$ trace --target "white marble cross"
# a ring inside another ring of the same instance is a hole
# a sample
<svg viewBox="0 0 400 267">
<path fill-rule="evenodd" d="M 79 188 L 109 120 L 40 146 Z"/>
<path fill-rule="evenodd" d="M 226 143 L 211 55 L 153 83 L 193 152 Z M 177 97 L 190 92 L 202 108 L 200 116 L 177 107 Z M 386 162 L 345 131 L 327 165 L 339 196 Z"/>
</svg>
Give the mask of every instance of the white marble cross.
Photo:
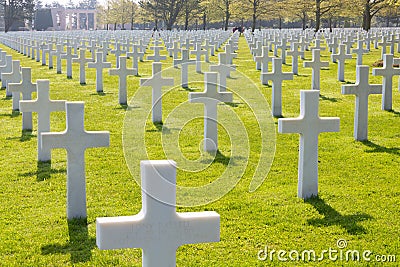
<svg viewBox="0 0 400 267">
<path fill-rule="evenodd" d="M 57 74 L 61 74 L 62 72 L 62 70 L 61 57 L 66 54 L 63 51 L 63 45 L 61 44 L 57 44 L 56 47 L 56 51 L 51 52 L 50 55 L 51 56 L 56 56 L 56 62 Z"/>
<path fill-rule="evenodd" d="M 169 49 L 168 50 L 170 57 L 173 57 L 173 59 L 177 59 L 178 57 L 178 53 L 182 52 L 181 51 L 181 47 L 180 49 L 179 44 L 177 41 L 174 41 L 172 47 Z"/>
<path fill-rule="evenodd" d="M 188 73 L 188 69 L 189 65 L 195 64 L 195 60 L 190 59 L 189 50 L 187 49 L 182 49 L 181 54 L 182 59 L 174 59 L 174 66 L 182 65 L 181 66 L 181 84 L 182 88 L 188 88 L 188 78 L 189 74 Z"/>
<path fill-rule="evenodd" d="M 139 51 L 139 45 L 135 44 L 133 46 L 133 50 L 132 52 L 128 52 L 127 55 L 130 58 L 132 58 L 132 68 L 136 70 L 136 74 L 135 75 L 139 74 L 138 73 L 139 68 L 138 64 L 138 60 L 142 57 L 144 53 Z"/>
<path fill-rule="evenodd" d="M 3 66 L 2 64 L 0 67 L 0 76 L 4 73 L 8 73 L 12 72 L 12 67 L 13 63 L 12 56 L 10 55 L 6 55 L 5 61 Z M 2 88 L 6 88 L 7 87 L 6 80 L 2 80 Z M 13 95 L 7 91 L 6 90 L 6 95 L 7 97 L 11 97 Z"/>
<path fill-rule="evenodd" d="M 80 84 L 84 85 L 85 83 L 86 85 L 86 64 L 90 62 L 93 62 L 91 58 L 86 58 L 85 53 L 86 55 L 86 49 L 81 48 L 79 51 L 79 58 L 74 58 L 73 57 L 72 62 L 77 63 L 79 63 L 80 75 Z"/>
<path fill-rule="evenodd" d="M 18 60 L 13 60 L 12 63 L 11 72 L 7 73 L 2 72 L 1 76 L 1 80 L 6 83 L 6 96 L 8 96 L 12 95 L 12 109 L 15 111 L 19 110 L 19 106 L 20 94 L 18 93 L 12 93 L 9 89 L 8 83 L 18 83 L 22 80 L 22 76 L 20 68 L 20 61 Z"/>
<path fill-rule="evenodd" d="M 155 62 L 160 62 L 162 60 L 166 60 L 166 56 L 162 56 L 160 55 L 160 51 L 164 49 L 163 48 L 162 46 L 155 46 L 150 48 L 152 50 L 154 50 L 154 55 L 147 56 L 147 59 L 150 60 L 154 61 Z"/>
<path fill-rule="evenodd" d="M 235 53 L 232 51 L 233 49 L 231 45 L 227 44 L 226 46 L 225 44 L 225 52 L 224 52 L 226 55 L 226 64 L 232 65 L 233 63 L 233 59 L 236 58 L 237 58 L 237 53 Z"/>
<path fill-rule="evenodd" d="M 96 70 L 96 91 L 99 93 L 103 92 L 103 69 L 107 68 L 111 68 L 111 63 L 109 62 L 104 62 L 103 59 L 103 53 L 101 52 L 97 52 L 96 55 L 96 61 L 94 62 L 89 62 L 88 64 L 88 68 L 95 68 Z"/>
<path fill-rule="evenodd" d="M 262 46 L 262 52 L 260 56 L 258 56 L 254 57 L 254 60 L 261 65 L 261 73 L 265 73 L 269 71 L 269 62 L 272 62 L 272 57 L 269 56 L 268 51 L 268 46 Z M 226 55 L 221 53 L 223 55 L 226 57 Z"/>
<path fill-rule="evenodd" d="M 138 214 L 133 216 L 112 217 L 96 218 L 96 243 L 99 249 L 103 250 L 127 248 L 142 248 L 142 267 L 176 267 L 176 251 L 181 245 L 211 242 L 218 242 L 220 239 L 220 216 L 214 211 L 176 213 L 176 162 L 166 160 L 164 161 L 141 161 L 140 166 L 141 170 L 142 208 Z"/>
<path fill-rule="evenodd" d="M 77 55 L 72 53 L 72 47 L 68 45 L 66 54 L 62 55 L 61 54 L 61 59 L 65 59 L 66 61 L 67 73 L 67 77 L 68 79 L 72 79 L 72 61 L 73 59 L 78 57 Z"/>
<path fill-rule="evenodd" d="M 38 161 L 42 162 L 51 161 L 51 151 L 45 149 L 41 147 L 41 133 L 50 131 L 50 113 L 54 111 L 65 111 L 65 101 L 55 100 L 50 100 L 49 95 L 49 89 L 50 85 L 49 80 L 37 80 L 37 100 L 26 100 L 20 101 L 20 110 L 23 112 L 37 112 L 37 119 L 38 127 L 37 131 L 38 157 Z"/>
<path fill-rule="evenodd" d="M 189 101 L 192 103 L 203 103 L 205 107 L 204 118 L 204 150 L 208 152 L 214 152 L 218 150 L 218 134 L 217 111 L 217 107 L 219 102 L 233 102 L 233 96 L 231 92 L 218 92 L 218 86 L 217 81 L 218 73 L 212 72 L 206 72 L 205 75 L 205 91 L 200 93 L 189 93 Z"/>
<path fill-rule="evenodd" d="M 382 60 L 384 56 L 386 53 L 388 45 L 389 47 L 390 45 L 390 41 L 389 43 L 388 38 L 387 36 L 383 36 L 381 42 L 378 42 L 378 45 L 381 46 L 382 46 L 381 55 Z"/>
<path fill-rule="evenodd" d="M 261 73 L 262 80 L 262 84 L 266 84 L 270 79 L 272 82 L 272 110 L 273 116 L 278 117 L 282 117 L 282 82 L 285 80 L 293 80 L 293 73 L 286 73 L 282 72 L 282 58 L 272 58 L 272 73 Z"/>
<path fill-rule="evenodd" d="M 312 61 L 307 61 L 303 62 L 304 67 L 307 68 L 312 68 L 312 88 L 310 89 L 316 90 L 320 90 L 320 74 L 321 68 L 328 67 L 329 67 L 329 62 L 322 62 L 320 58 L 320 50 L 315 48 L 312 52 L 313 57 Z"/>
<path fill-rule="evenodd" d="M 102 147 L 108 147 L 110 142 L 109 132 L 103 131 L 86 131 L 84 127 L 84 102 L 65 102 L 66 116 L 66 130 L 62 132 L 45 132 L 41 134 L 42 143 L 42 149 L 47 150 L 58 148 L 63 148 L 67 150 L 67 219 L 82 218 L 87 218 L 86 203 L 85 161 L 85 151 L 87 148 Z"/>
<path fill-rule="evenodd" d="M 393 76 L 400 75 L 400 68 L 395 68 L 393 67 L 394 61 L 393 55 L 391 54 L 384 54 L 383 57 L 383 68 L 374 68 L 371 73 L 375 76 L 382 76 L 383 78 L 382 91 L 382 110 L 384 110 L 388 111 L 392 110 L 392 94 L 393 80 Z"/>
<path fill-rule="evenodd" d="M 167 86 L 174 86 L 174 78 L 162 78 L 162 63 L 158 62 L 152 62 L 152 78 L 140 78 L 140 86 L 148 86 L 152 87 L 152 122 L 157 123 L 162 122 L 162 87 Z"/>
<path fill-rule="evenodd" d="M 286 52 L 287 55 L 292 57 L 292 72 L 294 75 L 298 75 L 298 59 L 299 55 L 300 57 L 304 56 L 304 52 L 299 50 L 300 46 L 301 45 L 297 42 L 293 42 L 295 43 L 292 43 L 292 50 Z"/>
<path fill-rule="evenodd" d="M 121 43 L 117 42 L 116 45 L 115 49 L 110 51 L 112 52 L 111 53 L 115 55 L 116 59 L 116 68 L 118 69 L 120 65 L 119 66 L 120 62 L 120 59 L 119 61 L 120 56 L 126 53 L 127 52 L 123 50 L 121 46 Z"/>
<path fill-rule="evenodd" d="M 222 63 L 222 62 L 226 62 L 226 54 L 219 53 L 218 56 L 219 60 L 219 64 L 217 65 L 210 65 L 210 67 L 209 67 L 211 72 L 217 72 L 219 77 L 219 92 L 225 92 L 227 87 L 227 78 L 231 76 L 230 75 L 231 71 L 235 71 L 236 67 L 237 66 L 233 66 Z"/>
<path fill-rule="evenodd" d="M 197 73 L 201 73 L 201 57 L 206 54 L 206 51 L 202 50 L 202 48 L 200 44 L 196 44 L 194 50 L 189 53 L 192 54 L 196 56 L 196 71 Z"/>
<path fill-rule="evenodd" d="M 22 94 L 22 100 L 31 100 L 32 98 L 32 93 L 36 92 L 36 90 L 37 84 L 31 82 L 31 68 L 23 67 L 21 69 L 22 76 L 22 80 L 21 83 L 12 83 L 8 84 L 10 92 L 18 94 Z M 31 131 L 33 129 L 32 124 L 32 112 L 22 112 L 22 130 L 29 130 Z"/>
<path fill-rule="evenodd" d="M 356 66 L 357 65 L 362 65 L 363 59 L 363 54 L 367 53 L 370 51 L 366 49 L 364 49 L 363 44 L 364 46 L 364 41 L 362 40 L 360 40 L 356 43 L 358 44 L 356 49 L 352 49 L 352 53 L 356 54 L 357 56 Z"/>
<path fill-rule="evenodd" d="M 319 117 L 319 91 L 315 90 L 302 90 L 300 93 L 300 116 L 297 118 L 278 119 L 278 129 L 279 133 L 300 133 L 299 163 L 298 168 L 298 198 L 307 199 L 318 194 L 318 137 L 321 132 L 339 132 L 340 119 L 327 117 L 323 118 Z"/>
<path fill-rule="evenodd" d="M 127 65 L 127 58 L 128 57 L 122 56 L 120 57 L 119 58 L 119 68 L 115 69 L 110 69 L 109 71 L 109 75 L 113 76 L 114 75 L 119 77 L 119 104 L 124 105 L 128 104 L 127 103 L 127 76 L 132 76 L 136 75 L 137 71 L 138 70 L 127 68 L 126 63 Z"/>
<path fill-rule="evenodd" d="M 45 53 L 49 54 L 48 55 L 48 65 L 49 69 L 53 69 L 53 58 L 52 53 L 56 50 L 53 50 L 53 43 L 50 42 L 48 45 L 47 49 L 45 49 Z"/>
<path fill-rule="evenodd" d="M 48 50 L 49 45 L 45 43 L 42 43 L 40 46 L 40 48 L 42 52 L 42 66 L 48 65 L 46 63 L 46 54 Z"/>
<path fill-rule="evenodd" d="M 356 95 L 356 101 L 354 121 L 354 138 L 359 141 L 364 141 L 368 139 L 368 98 L 370 94 L 382 94 L 382 85 L 373 85 L 369 84 L 369 66 L 362 66 L 358 65 L 356 72 L 356 84 L 352 85 L 342 85 L 342 94 L 347 95 L 352 94 Z"/>
<path fill-rule="evenodd" d="M 333 53 L 331 56 L 332 61 L 334 62 L 338 62 L 338 80 L 342 82 L 346 81 L 345 80 L 345 63 L 346 59 L 352 59 L 352 55 L 346 53 L 346 47 L 344 44 L 340 44 L 338 53 Z"/>
</svg>

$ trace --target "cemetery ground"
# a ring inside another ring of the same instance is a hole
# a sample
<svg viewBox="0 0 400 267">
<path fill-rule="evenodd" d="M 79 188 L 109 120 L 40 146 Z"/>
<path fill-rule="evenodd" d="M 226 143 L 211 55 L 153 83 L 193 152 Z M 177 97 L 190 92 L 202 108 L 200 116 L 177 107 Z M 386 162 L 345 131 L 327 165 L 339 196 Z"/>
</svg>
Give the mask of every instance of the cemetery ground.
<svg viewBox="0 0 400 267">
<path fill-rule="evenodd" d="M 257 165 L 260 149 L 260 132 L 249 108 L 236 95 L 231 107 L 241 118 L 248 132 L 251 154 L 245 173 L 233 190 L 215 202 L 197 207 L 178 207 L 177 211 L 215 211 L 221 215 L 221 242 L 185 245 L 177 250 L 177 266 L 270 266 L 286 265 L 331 266 L 378 264 L 376 256 L 396 255 L 396 260 L 400 262 L 400 94 L 397 89 L 398 81 L 394 78 L 393 93 L 393 112 L 381 111 L 381 95 L 370 95 L 369 100 L 369 141 L 359 142 L 353 139 L 353 125 L 355 96 L 341 95 L 341 85 L 355 82 L 355 59 L 346 61 L 346 83 L 337 82 L 337 64 L 332 63 L 327 51 L 322 51 L 322 61 L 330 61 L 330 67 L 321 71 L 320 117 L 340 117 L 340 133 L 322 133 L 319 138 L 319 197 L 304 201 L 297 198 L 297 174 L 299 134 L 276 134 L 276 152 L 272 166 L 263 184 L 253 193 L 249 193 L 249 185 Z M 89 149 L 86 153 L 87 221 L 66 221 L 66 150 L 52 150 L 52 163 L 37 163 L 36 144 L 36 115 L 34 114 L 34 132 L 21 132 L 21 114 L 11 111 L 12 100 L 5 97 L 5 90 L 0 90 L 0 147 L 1 151 L 0 186 L 0 266 L 141 266 L 141 249 L 129 249 L 101 251 L 96 247 L 96 218 L 137 214 L 141 208 L 141 189 L 131 175 L 125 161 L 122 142 L 123 125 L 126 110 L 134 107 L 118 105 L 118 79 L 104 72 L 104 93 L 98 94 L 95 89 L 95 70 L 87 69 L 87 85 L 79 85 L 79 67 L 74 63 L 72 79 L 67 79 L 64 65 L 62 75 L 4 46 L 0 47 L 20 60 L 23 67 L 32 67 L 32 81 L 39 79 L 50 79 L 50 99 L 85 102 L 85 129 L 110 131 L 110 148 Z M 327 253 L 323 261 L 278 261 L 277 251 L 295 251 L 314 250 L 318 258 L 324 250 L 339 250 L 337 240 L 348 242 L 342 250 L 371 251 L 371 262 L 329 260 Z M 230 146 L 228 134 L 220 127 L 219 152 L 212 167 L 198 173 L 178 171 L 177 185 L 201 185 L 212 181 L 223 173 L 230 159 Z M 299 68 L 299 75 L 283 83 L 283 117 L 290 118 L 299 116 L 300 89 L 311 89 L 311 69 Z M 245 40 L 242 36 L 239 42 L 238 58 L 234 59 L 237 70 L 250 78 L 259 88 L 270 104 L 271 87 L 262 85 Z M 203 137 L 203 120 L 191 121 L 183 130 L 179 139 L 182 151 L 190 160 L 200 157 L 199 144 Z M 145 134 L 148 159 L 165 159 L 161 143 L 161 125 L 153 125 L 149 116 Z M 188 89 L 176 88 L 173 96 L 166 95 L 163 99 L 163 111 L 164 117 L 177 103 L 187 101 L 189 91 L 204 91 L 203 85 L 195 83 Z M 56 112 L 51 114 L 51 131 L 63 131 L 65 127 L 65 112 Z M 132 98 L 139 85 L 139 77 L 128 77 L 128 99 Z M 364 64 L 370 66 L 380 58 L 380 50 L 372 49 L 371 53 L 364 55 Z M 151 76 L 151 61 L 140 62 L 139 75 L 143 78 Z M 370 76 L 370 83 L 381 83 L 381 77 Z M 271 262 L 269 253 L 264 261 L 259 260 L 272 250 L 276 251 Z M 283 70 L 291 71 L 291 56 Z M 168 57 L 163 67 L 172 66 L 172 60 Z M 115 57 L 109 54 L 108 59 L 115 66 Z M 307 61 L 312 58 L 309 50 L 306 54 Z M 216 55 L 210 59 L 217 62 Z"/>
</svg>

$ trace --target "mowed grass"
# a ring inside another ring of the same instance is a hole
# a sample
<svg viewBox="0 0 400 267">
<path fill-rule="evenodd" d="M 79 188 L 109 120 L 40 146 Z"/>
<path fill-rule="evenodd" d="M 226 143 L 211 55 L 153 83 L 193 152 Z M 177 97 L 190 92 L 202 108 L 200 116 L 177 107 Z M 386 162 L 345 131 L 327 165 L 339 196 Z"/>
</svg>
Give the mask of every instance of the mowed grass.
<svg viewBox="0 0 400 267">
<path fill-rule="evenodd" d="M 277 134 L 275 158 L 265 182 L 253 193 L 249 193 L 249 185 L 256 168 L 260 149 L 260 133 L 248 107 L 236 95 L 231 108 L 242 120 L 249 134 L 250 156 L 244 175 L 235 188 L 219 200 L 206 205 L 190 208 L 178 208 L 178 211 L 217 211 L 221 217 L 221 241 L 217 243 L 186 245 L 177 249 L 177 266 L 255 266 L 302 265 L 307 266 L 378 265 L 375 255 L 396 255 L 399 262 L 400 237 L 400 95 L 395 78 L 393 88 L 393 112 L 381 111 L 381 96 L 374 95 L 369 97 L 369 142 L 356 142 L 353 137 L 353 125 L 355 97 L 341 95 L 341 83 L 337 81 L 337 64 L 330 63 L 330 68 L 321 72 L 320 116 L 341 117 L 341 129 L 340 133 L 322 133 L 319 139 L 319 197 L 305 202 L 297 198 L 297 173 L 299 138 L 298 134 Z M 62 75 L 4 46 L 0 47 L 20 60 L 23 67 L 32 67 L 33 79 L 51 79 L 51 99 L 85 102 L 85 126 L 87 130 L 110 130 L 111 144 L 109 148 L 88 149 L 86 153 L 87 221 L 66 221 L 66 151 L 59 149 L 52 151 L 52 164 L 37 164 L 37 148 L 36 115 L 34 115 L 34 132 L 21 132 L 21 114 L 11 112 L 12 100 L 5 97 L 5 90 L 0 90 L 0 162 L 0 266 L 141 266 L 141 249 L 128 249 L 101 251 L 96 247 L 96 217 L 134 215 L 141 209 L 141 190 L 128 168 L 123 153 L 123 128 L 126 109 L 133 108 L 118 105 L 118 79 L 104 74 L 104 95 L 95 92 L 95 74 L 92 68 L 87 71 L 87 86 L 79 85 L 78 65 L 74 65 L 73 79 L 67 79 L 64 66 Z M 271 260 L 260 261 L 257 257 L 261 249 L 292 251 L 315 250 L 318 258 L 323 250 L 336 249 L 339 238 L 348 241 L 344 250 L 372 251 L 371 261 L 351 262 L 329 260 L 327 253 L 322 261 L 279 261 L 276 252 Z M 199 186 L 214 180 L 224 172 L 231 155 L 228 132 L 220 130 L 220 153 L 211 167 L 199 173 L 178 171 L 178 185 Z M 311 88 L 311 69 L 300 68 L 300 75 L 283 84 L 283 117 L 298 117 L 300 90 Z M 195 119 L 185 127 L 179 137 L 180 147 L 185 157 L 193 160 L 202 156 L 199 147 L 203 133 L 203 122 Z M 271 87 L 262 85 L 245 40 L 241 37 L 239 43 L 238 58 L 234 60 L 237 70 L 251 79 L 270 103 Z M 145 134 L 148 159 L 166 159 L 162 144 L 161 125 L 153 125 L 148 117 Z M 177 88 L 163 99 L 164 117 L 180 103 L 188 100 L 188 90 Z M 54 112 L 51 117 L 51 131 L 65 130 L 65 112 Z M 346 82 L 355 82 L 355 59 L 346 62 Z M 373 49 L 364 59 L 364 64 L 371 66 L 380 58 L 380 50 Z M 139 77 L 129 77 L 128 97 L 132 98 L 139 87 Z M 151 75 L 151 61 L 139 63 L 141 78 Z M 191 84 L 191 91 L 203 91 L 201 83 Z M 371 83 L 381 83 L 381 77 L 370 77 Z M 322 60 L 331 61 L 328 52 L 324 50 Z M 291 71 L 291 61 L 289 57 L 284 71 Z M 108 60 L 115 66 L 114 57 L 110 54 Z M 171 65 L 172 59 L 168 58 L 164 67 Z M 306 53 L 307 60 L 311 60 L 311 52 Z M 198 74 L 196 80 L 201 81 L 202 75 Z M 218 57 L 211 57 L 214 63 Z M 179 80 L 178 71 L 174 77 Z"/>
</svg>

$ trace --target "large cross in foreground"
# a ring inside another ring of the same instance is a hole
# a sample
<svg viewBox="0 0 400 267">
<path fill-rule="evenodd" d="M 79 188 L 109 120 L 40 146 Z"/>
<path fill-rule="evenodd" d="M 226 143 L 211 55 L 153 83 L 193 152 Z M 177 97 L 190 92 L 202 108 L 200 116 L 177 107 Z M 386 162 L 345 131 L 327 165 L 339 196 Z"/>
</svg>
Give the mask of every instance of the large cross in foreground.
<svg viewBox="0 0 400 267">
<path fill-rule="evenodd" d="M 305 199 L 318 195 L 318 137 L 321 132 L 338 132 L 339 130 L 340 118 L 320 118 L 318 114 L 319 112 L 319 91 L 313 90 L 302 90 L 300 93 L 300 115 L 298 118 L 278 119 L 278 131 L 281 133 L 300 133 L 299 163 L 298 166 L 298 197 Z"/>
<path fill-rule="evenodd" d="M 176 162 L 164 160 L 162 161 L 143 161 L 139 164 L 141 165 L 142 209 L 137 215 L 131 216 L 101 218 L 97 218 L 96 223 L 96 241 L 98 248 L 106 250 L 110 249 L 131 248 L 142 248 L 142 267 L 172 267 L 176 266 L 176 250 L 181 246 L 185 244 L 190 244 L 210 242 L 218 242 L 220 239 L 220 215 L 213 211 L 176 213 Z"/>
</svg>

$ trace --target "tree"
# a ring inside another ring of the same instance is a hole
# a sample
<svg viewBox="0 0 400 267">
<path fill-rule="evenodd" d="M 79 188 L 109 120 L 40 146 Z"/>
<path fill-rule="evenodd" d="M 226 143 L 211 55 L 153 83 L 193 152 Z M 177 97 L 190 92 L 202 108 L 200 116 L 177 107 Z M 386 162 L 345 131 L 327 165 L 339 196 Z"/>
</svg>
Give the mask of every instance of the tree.
<svg viewBox="0 0 400 267">
<path fill-rule="evenodd" d="M 342 1 L 340 0 L 315 0 L 315 31 L 318 32 L 321 26 L 321 20 L 322 16 L 323 16 L 334 9 L 338 9 L 342 7 Z"/>
<path fill-rule="evenodd" d="M 96 0 L 80 0 L 80 1 L 77 6 L 79 7 L 77 8 L 84 9 L 96 9 L 97 5 L 98 5 L 98 1 Z"/>
<path fill-rule="evenodd" d="M 25 20 L 29 20 L 33 18 L 34 8 L 35 4 L 34 4 L 33 0 L 0 0 L 0 4 L 3 8 L 4 12 L 5 30 L 5 32 L 8 32 L 12 25 L 17 22 L 24 22 Z"/>
<path fill-rule="evenodd" d="M 190 19 L 198 14 L 199 8 L 199 1 L 197 0 L 186 0 L 184 4 L 183 12 L 184 22 L 184 29 L 187 30 L 188 30 L 189 23 Z"/>
<path fill-rule="evenodd" d="M 243 14 L 245 18 L 250 18 L 252 23 L 251 26 L 253 33 L 256 27 L 256 23 L 259 18 L 261 15 L 265 15 L 267 10 L 268 10 L 268 1 L 266 0 L 240 0 L 242 1 L 237 1 L 233 4 L 234 16 L 239 17 L 242 21 L 243 19 Z"/>
<path fill-rule="evenodd" d="M 290 0 L 286 2 L 286 8 L 289 21 L 290 20 L 296 20 L 300 19 L 302 23 L 302 30 L 306 29 L 308 20 L 314 7 L 314 1 L 312 0 L 305 0 L 301 1 L 295 0 Z"/>
<path fill-rule="evenodd" d="M 388 6 L 393 6 L 398 2 L 395 0 L 363 0 L 363 21 L 362 26 L 365 31 L 369 31 L 371 27 L 371 22 L 374 16 L 384 8 Z"/>
<path fill-rule="evenodd" d="M 183 9 L 186 0 L 139 0 L 139 5 L 150 14 L 152 14 L 157 28 L 158 20 L 161 18 L 164 22 L 167 28 L 167 30 L 171 30 L 173 26 L 176 22 L 180 14 Z"/>
</svg>

